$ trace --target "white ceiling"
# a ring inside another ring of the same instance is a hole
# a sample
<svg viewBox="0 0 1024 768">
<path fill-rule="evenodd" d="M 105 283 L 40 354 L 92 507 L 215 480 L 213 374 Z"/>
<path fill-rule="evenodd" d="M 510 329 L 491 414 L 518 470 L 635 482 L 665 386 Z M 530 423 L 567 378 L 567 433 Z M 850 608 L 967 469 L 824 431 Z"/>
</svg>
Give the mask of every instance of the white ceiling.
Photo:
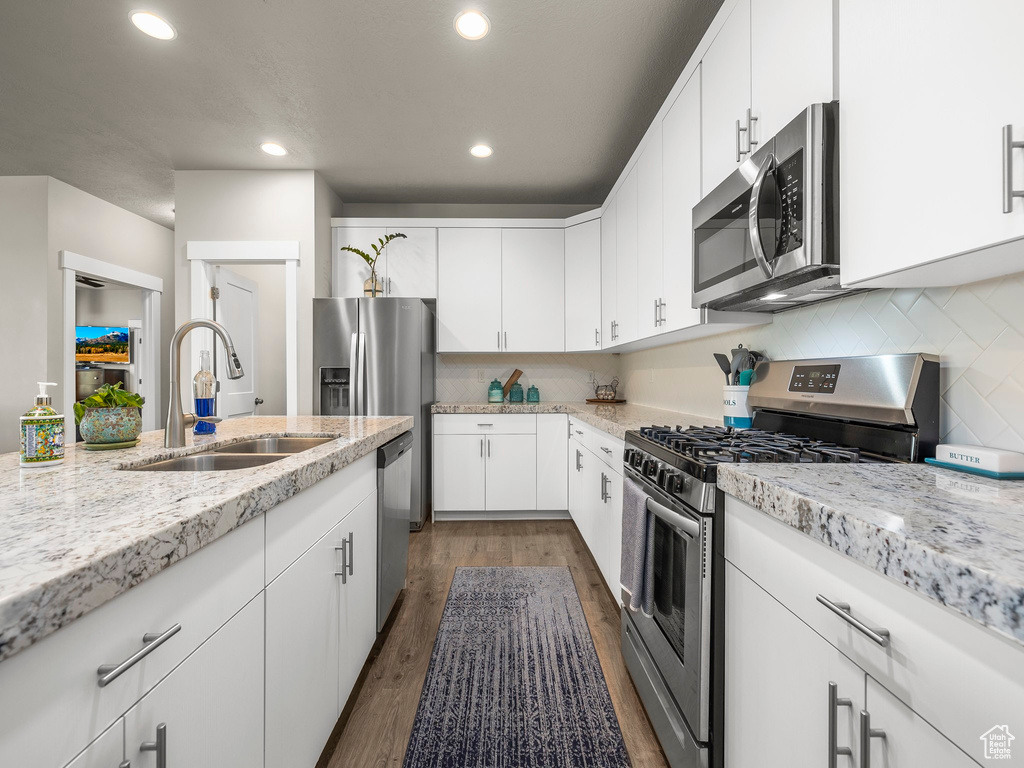
<svg viewBox="0 0 1024 768">
<path fill-rule="evenodd" d="M 345 202 L 597 204 L 602 202 L 721 4 L 721 0 L 192 0 L 0 0 L 0 175 L 48 174 L 160 223 L 173 227 L 173 170 L 297 168 L 319 170 Z M 148 38 L 130 24 L 128 14 L 134 7 L 155 11 L 175 24 L 179 38 L 168 43 Z M 491 34 L 479 43 L 463 40 L 453 32 L 454 15 L 470 6 L 484 11 L 491 20 Z M 291 150 L 285 159 L 262 155 L 257 145 L 271 139 Z M 470 156 L 467 149 L 479 141 L 493 145 L 496 154 L 483 162 Z"/>
</svg>

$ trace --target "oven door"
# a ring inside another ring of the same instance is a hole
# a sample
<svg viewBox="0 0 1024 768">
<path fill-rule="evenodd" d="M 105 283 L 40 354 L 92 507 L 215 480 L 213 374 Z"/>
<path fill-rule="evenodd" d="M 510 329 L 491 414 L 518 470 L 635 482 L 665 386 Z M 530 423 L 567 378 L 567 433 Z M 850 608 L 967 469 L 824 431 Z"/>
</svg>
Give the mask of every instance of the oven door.
<svg viewBox="0 0 1024 768">
<path fill-rule="evenodd" d="M 683 504 L 666 495 L 634 473 L 629 473 L 648 494 L 647 508 L 654 518 L 654 575 L 652 616 L 634 613 L 633 618 L 641 638 L 669 688 L 689 727 L 698 741 L 707 742 L 709 733 L 712 519 L 699 516 Z"/>
</svg>

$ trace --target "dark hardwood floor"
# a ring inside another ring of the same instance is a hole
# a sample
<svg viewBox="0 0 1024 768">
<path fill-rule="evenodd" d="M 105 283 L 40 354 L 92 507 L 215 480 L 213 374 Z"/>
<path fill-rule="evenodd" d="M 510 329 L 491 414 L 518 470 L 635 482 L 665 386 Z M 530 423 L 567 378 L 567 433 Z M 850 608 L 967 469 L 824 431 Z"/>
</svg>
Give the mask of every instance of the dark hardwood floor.
<svg viewBox="0 0 1024 768">
<path fill-rule="evenodd" d="M 618 610 L 576 528 L 569 520 L 551 521 L 502 521 L 429 523 L 411 536 L 408 587 L 365 672 L 360 691 L 347 707 L 334 737 L 336 743 L 326 751 L 319 764 L 328 768 L 382 768 L 402 764 L 445 600 L 457 565 L 484 566 L 569 565 L 594 640 L 629 755 L 635 768 L 653 768 L 667 765 L 626 670 L 620 652 L 620 620 Z"/>
</svg>

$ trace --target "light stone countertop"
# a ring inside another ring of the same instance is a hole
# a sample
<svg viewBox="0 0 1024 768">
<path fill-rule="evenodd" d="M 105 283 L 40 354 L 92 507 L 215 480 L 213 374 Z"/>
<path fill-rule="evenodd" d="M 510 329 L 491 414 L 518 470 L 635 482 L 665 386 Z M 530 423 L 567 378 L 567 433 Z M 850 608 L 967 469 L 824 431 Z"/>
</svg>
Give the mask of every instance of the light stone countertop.
<svg viewBox="0 0 1024 768">
<path fill-rule="evenodd" d="M 138 447 L 128 450 L 93 452 L 69 445 L 64 463 L 58 467 L 19 469 L 17 453 L 0 454 L 0 662 L 358 459 L 414 426 L 412 417 L 265 417 L 228 420 L 219 424 L 216 435 L 193 437 L 189 431 L 185 448 L 164 449 L 162 430 L 143 433 Z M 122 468 L 249 439 L 283 435 L 337 438 L 330 443 L 254 468 L 214 472 L 122 472 Z"/>
<path fill-rule="evenodd" d="M 717 474 L 718 487 L 751 506 L 1001 634 L 1024 644 L 1024 482 L 984 478 L 923 464 L 864 464 L 826 465 L 758 464 L 735 465 L 721 464 Z"/>
<path fill-rule="evenodd" d="M 713 424 L 721 424 L 721 419 L 717 420 L 706 417 L 630 404 L 608 405 L 599 405 L 582 402 L 543 402 L 539 404 L 498 404 L 457 402 L 459 403 L 438 403 L 431 407 L 432 414 L 508 414 L 531 413 L 565 413 L 620 439 L 624 439 L 627 430 L 637 430 L 642 427 L 654 425 L 680 426 L 707 426 Z"/>
</svg>

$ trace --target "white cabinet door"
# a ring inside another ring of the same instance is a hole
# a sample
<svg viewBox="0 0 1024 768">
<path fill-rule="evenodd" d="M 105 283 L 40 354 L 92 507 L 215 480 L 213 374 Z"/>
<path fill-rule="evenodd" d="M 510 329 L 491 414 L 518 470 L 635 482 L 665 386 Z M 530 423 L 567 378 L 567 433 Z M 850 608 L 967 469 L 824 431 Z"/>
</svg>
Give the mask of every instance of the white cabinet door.
<svg viewBox="0 0 1024 768">
<path fill-rule="evenodd" d="M 336 298 L 345 298 L 362 297 L 364 282 L 370 278 L 370 268 L 364 260 L 356 254 L 339 250 L 344 246 L 353 246 L 373 257 L 371 243 L 375 243 L 387 233 L 384 227 L 334 227 L 332 234 L 332 296 Z M 377 263 L 378 280 L 383 282 L 385 275 L 384 258 Z"/>
<path fill-rule="evenodd" d="M 700 310 L 692 308 L 693 256 L 692 209 L 701 200 L 701 89 L 700 64 L 682 90 L 663 120 L 664 232 L 664 304 L 662 308 L 663 331 L 687 328 L 700 323 Z"/>
<path fill-rule="evenodd" d="M 829 739 L 829 683 L 836 683 L 836 696 L 851 700 L 850 707 L 837 707 L 837 745 L 852 748 L 853 757 L 840 757 L 837 765 L 848 768 L 860 765 L 856 719 L 864 704 L 865 673 L 728 561 L 726 567 L 725 696 L 726 717 L 725 768 L 791 768 L 795 766 L 825 765 Z"/>
<path fill-rule="evenodd" d="M 485 438 L 487 467 L 486 478 L 486 511 L 537 510 L 537 439 L 535 434 L 508 435 L 491 435 Z"/>
<path fill-rule="evenodd" d="M 563 511 L 568 509 L 568 478 L 567 465 L 569 448 L 568 429 L 568 420 L 566 414 L 537 414 L 537 509 Z"/>
<path fill-rule="evenodd" d="M 885 732 L 885 738 L 871 738 L 870 743 L 870 764 L 866 758 L 860 764 L 890 768 L 976 768 L 977 764 L 986 762 L 985 749 L 989 745 L 979 739 L 975 756 L 977 762 L 971 758 L 872 678 L 868 676 L 867 681 L 865 710 L 869 713 L 871 730 L 877 729 Z M 993 745 L 1002 741 L 998 727 L 993 727 Z M 991 760 L 1004 758 L 986 758 Z"/>
<path fill-rule="evenodd" d="M 438 352 L 496 352 L 501 350 L 501 285 L 502 281 L 501 230 L 496 228 L 443 228 L 438 231 Z"/>
<path fill-rule="evenodd" d="M 750 19 L 751 105 L 754 118 L 753 137 L 758 143 L 774 136 L 811 103 L 832 101 L 834 92 L 833 25 L 833 3 L 828 0 L 750 0 Z M 799 44 L 779 44 L 782 40 L 792 41 L 799 40 Z"/>
<path fill-rule="evenodd" d="M 564 229 L 503 229 L 501 241 L 502 286 L 502 350 L 512 352 L 564 352 L 565 292 Z"/>
<path fill-rule="evenodd" d="M 1024 140 L 1024 99 L 1020 99 L 1020 32 L 1024 27 L 1024 3 L 1009 1 L 964 4 L 950 0 L 841 0 L 839 11 L 841 195 L 843 283 L 862 281 L 1024 236 L 1024 199 L 1015 198 L 1011 214 L 1002 213 L 1002 126 L 1012 123 L 1015 139 Z M 997 253 L 973 254 L 903 276 L 894 275 L 873 285 L 955 285 L 1024 269 L 1020 244 Z M 1015 189 L 1024 189 L 1024 151 L 1013 150 Z M 955 210 L 942 201 L 955 198 Z"/>
<path fill-rule="evenodd" d="M 607 556 L 607 545 L 606 528 L 608 524 L 609 512 L 601 497 L 602 476 L 606 476 L 608 471 L 604 463 L 588 451 L 584 455 L 583 468 L 583 479 L 581 493 L 584 514 L 585 518 L 584 539 L 603 577 L 605 570 L 604 566 Z"/>
<path fill-rule="evenodd" d="M 638 338 L 647 338 L 658 334 L 663 330 L 660 320 L 660 304 L 664 295 L 663 252 L 663 149 L 662 124 L 657 122 L 648 136 L 648 142 L 637 163 L 637 195 L 638 227 L 637 234 Z"/>
<path fill-rule="evenodd" d="M 375 492 L 358 505 L 342 522 L 339 531 L 340 539 L 351 542 L 351 549 L 346 542 L 344 555 L 345 577 L 337 577 L 342 581 L 341 590 L 339 661 L 339 685 L 338 692 L 339 710 L 343 709 L 376 639 L 377 557 L 377 493 Z"/>
<path fill-rule="evenodd" d="M 618 193 L 606 207 L 601 219 L 601 311 L 602 315 L 601 338 L 602 350 L 616 346 L 615 329 L 617 310 L 617 209 Z"/>
<path fill-rule="evenodd" d="M 621 603 L 620 573 L 621 559 L 622 525 L 623 478 L 616 472 L 602 469 L 606 477 L 604 506 L 605 511 L 603 535 L 605 539 L 604 561 L 602 569 L 606 583 L 617 603 Z"/>
<path fill-rule="evenodd" d="M 568 468 L 569 480 L 569 486 L 568 490 L 570 515 L 582 535 L 582 479 L 583 475 L 582 464 L 584 451 L 579 442 L 572 439 L 569 444 L 569 464 Z"/>
<path fill-rule="evenodd" d="M 382 261 L 386 261 L 386 278 L 385 291 L 387 296 L 404 297 L 437 298 L 437 228 L 407 228 L 399 229 L 388 227 L 387 234 L 393 234 L 400 231 L 406 235 L 405 239 L 395 239 L 388 244 Z M 383 277 L 385 270 L 378 270 Z"/>
<path fill-rule="evenodd" d="M 156 768 L 157 752 L 140 750 L 142 743 L 157 741 L 158 727 L 165 725 L 166 751 L 165 764 L 169 766 L 264 766 L 264 751 L 261 736 L 264 730 L 264 601 L 262 594 L 253 599 L 124 716 L 126 755 L 133 768 Z M 314 752 L 300 752 L 281 765 L 314 764 L 323 746 L 322 741 Z M 312 754 L 312 762 L 300 763 L 297 756 Z"/>
<path fill-rule="evenodd" d="M 124 721 L 120 717 L 115 723 L 66 766 L 66 768 L 117 768 L 121 765 L 124 758 Z M 27 755 L 25 761 L 19 764 L 26 766 L 33 765 L 32 759 Z"/>
<path fill-rule="evenodd" d="M 616 262 L 616 321 L 615 342 L 621 344 L 636 340 L 638 320 L 637 314 L 638 228 L 638 170 L 635 164 L 617 193 Z"/>
<path fill-rule="evenodd" d="M 434 438 L 433 479 L 433 508 L 440 511 L 477 511 L 485 509 L 485 447 L 486 437 L 478 435 L 458 435 L 436 434 Z"/>
<path fill-rule="evenodd" d="M 601 304 L 602 292 L 601 219 L 595 219 L 565 229 L 565 351 L 579 352 L 599 350 L 601 346 L 600 331 L 602 320 Z"/>
<path fill-rule="evenodd" d="M 737 131 L 737 120 L 742 128 L 746 128 L 747 110 L 750 106 L 751 61 L 750 0 L 739 0 L 702 60 L 702 144 L 703 174 L 702 191 L 705 195 L 712 190 L 736 168 L 745 155 L 736 155 L 749 149 L 748 136 Z M 779 41 L 780 46 L 790 44 Z"/>
<path fill-rule="evenodd" d="M 341 583 L 335 572 L 340 570 L 340 553 L 336 551 L 347 531 L 344 519 L 329 531 L 266 588 L 266 768 L 287 768 L 298 765 L 314 765 L 335 724 L 340 711 L 338 682 L 339 666 Z"/>
</svg>

